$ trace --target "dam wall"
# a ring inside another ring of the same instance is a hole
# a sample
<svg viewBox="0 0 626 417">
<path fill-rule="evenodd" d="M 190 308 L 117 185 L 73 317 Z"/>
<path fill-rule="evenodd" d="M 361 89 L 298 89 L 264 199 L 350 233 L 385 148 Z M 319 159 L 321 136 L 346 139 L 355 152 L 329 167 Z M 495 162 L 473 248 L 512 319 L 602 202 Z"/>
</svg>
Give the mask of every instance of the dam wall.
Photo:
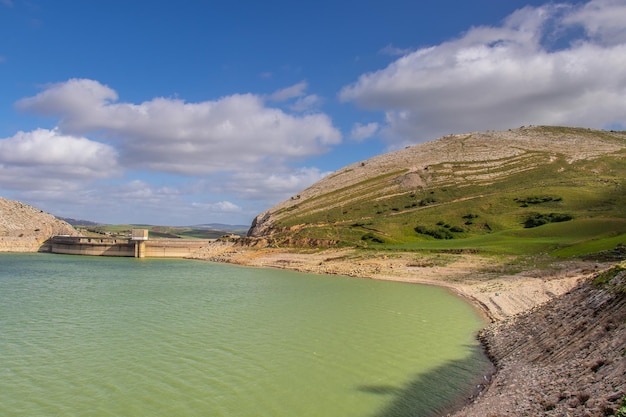
<svg viewBox="0 0 626 417">
<path fill-rule="evenodd" d="M 165 257 L 182 258 L 188 257 L 202 248 L 207 246 L 213 240 L 197 239 L 190 240 L 184 239 L 157 239 L 145 241 L 145 251 L 144 256 L 151 258 L 161 258 Z"/>
<path fill-rule="evenodd" d="M 189 257 L 195 252 L 209 244 L 213 240 L 203 239 L 163 239 L 143 240 L 122 238 L 98 237 L 54 236 L 41 247 L 40 251 L 59 254 L 98 256 L 130 257 L 141 258 L 147 257 L 152 258 L 182 258 Z"/>
<path fill-rule="evenodd" d="M 62 254 L 100 256 L 135 257 L 135 249 L 136 243 L 128 239 L 106 238 L 78 237 L 70 236 L 53 236 L 45 245 L 46 251 L 51 253 Z"/>
</svg>

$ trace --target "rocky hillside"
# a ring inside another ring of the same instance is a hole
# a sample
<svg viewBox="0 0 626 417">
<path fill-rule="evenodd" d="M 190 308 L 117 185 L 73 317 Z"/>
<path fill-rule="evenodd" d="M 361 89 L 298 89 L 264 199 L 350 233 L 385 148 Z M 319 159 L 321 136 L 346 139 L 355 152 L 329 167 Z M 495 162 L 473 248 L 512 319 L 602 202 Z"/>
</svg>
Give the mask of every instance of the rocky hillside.
<svg viewBox="0 0 626 417">
<path fill-rule="evenodd" d="M 71 225 L 51 215 L 31 206 L 17 201 L 4 199 L 0 197 L 0 251 L 9 252 L 29 252 L 38 251 L 42 244 L 49 238 L 54 235 L 66 234 L 71 235 L 77 235 L 78 233 Z"/>
<path fill-rule="evenodd" d="M 618 409 L 626 410 L 626 267 L 618 265 L 600 274 L 593 281 L 586 281 L 568 293 L 540 307 L 484 329 L 481 333 L 481 338 L 498 370 L 489 388 L 478 400 L 454 416 L 500 416 L 504 415 L 535 416 L 600 416 L 617 415 Z"/>
<path fill-rule="evenodd" d="M 428 143 L 413 146 L 348 166 L 328 176 L 307 189 L 261 214 L 253 222 L 248 236 L 272 239 L 278 243 L 317 240 L 345 243 L 349 245 L 406 244 L 433 241 L 466 241 L 470 247 L 481 243 L 480 237 L 487 234 L 519 231 L 534 223 L 538 225 L 571 220 L 584 222 L 569 229 L 590 230 L 589 240 L 598 237 L 593 230 L 607 237 L 609 232 L 626 233 L 625 195 L 626 159 L 626 132 L 603 131 L 580 128 L 548 127 L 525 127 L 506 131 L 474 133 L 446 136 Z"/>
</svg>

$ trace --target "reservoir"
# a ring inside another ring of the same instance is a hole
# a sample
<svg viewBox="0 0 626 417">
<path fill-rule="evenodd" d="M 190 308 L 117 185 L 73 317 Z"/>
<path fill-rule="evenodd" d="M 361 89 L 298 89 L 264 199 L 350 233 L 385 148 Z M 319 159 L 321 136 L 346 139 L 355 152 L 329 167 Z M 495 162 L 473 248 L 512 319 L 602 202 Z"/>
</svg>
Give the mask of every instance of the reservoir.
<svg viewBox="0 0 626 417">
<path fill-rule="evenodd" d="M 428 416 L 445 409 L 454 401 L 468 395 L 489 364 L 474 336 L 484 323 L 472 306 L 442 288 L 335 276 L 320 276 L 280 270 L 249 268 L 187 260 L 116 258 L 41 254 L 0 254 L 0 416 L 152 416 L 383 417 Z"/>
</svg>

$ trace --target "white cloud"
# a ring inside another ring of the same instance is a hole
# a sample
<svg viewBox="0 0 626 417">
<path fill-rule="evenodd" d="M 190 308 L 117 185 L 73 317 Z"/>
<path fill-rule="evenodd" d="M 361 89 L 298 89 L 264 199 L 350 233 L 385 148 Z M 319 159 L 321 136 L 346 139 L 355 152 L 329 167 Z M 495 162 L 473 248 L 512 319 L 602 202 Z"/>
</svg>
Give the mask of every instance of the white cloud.
<svg viewBox="0 0 626 417">
<path fill-rule="evenodd" d="M 64 83 L 47 84 L 42 92 L 33 97 L 21 99 L 16 103 L 16 107 L 21 110 L 30 110 L 46 116 L 57 116 L 62 118 L 61 125 L 67 125 L 69 132 L 82 132 L 91 130 L 95 124 L 96 129 L 106 122 L 106 116 L 107 106 L 118 99 L 117 93 L 107 86 L 103 85 L 96 81 L 87 79 L 72 79 Z"/>
<path fill-rule="evenodd" d="M 31 202 L 38 207 L 47 207 L 49 211 L 56 215 L 79 218 L 95 221 L 119 223 L 146 223 L 168 225 L 186 225 L 196 222 L 209 222 L 218 219 L 228 222 L 229 214 L 240 213 L 230 202 L 200 205 L 189 203 L 187 199 L 189 191 L 188 187 L 158 186 L 142 180 L 135 179 L 116 183 L 102 182 L 91 184 L 80 184 L 72 190 L 35 188 L 19 193 L 18 199 Z"/>
<path fill-rule="evenodd" d="M 306 91 L 308 87 L 308 83 L 306 81 L 302 81 L 296 84 L 277 91 L 270 95 L 270 100 L 279 102 L 288 100 L 304 96 Z"/>
<path fill-rule="evenodd" d="M 91 220 L 115 222 L 151 222 L 157 224 L 185 224 L 217 221 L 246 223 L 266 207 L 290 196 L 316 181 L 323 175 L 316 168 L 293 169 L 291 165 L 327 151 L 341 140 L 341 135 L 327 115 L 320 113 L 295 114 L 266 105 L 268 98 L 250 94 L 238 94 L 211 101 L 189 103 L 174 98 L 157 98 L 141 103 L 120 102 L 116 91 L 94 80 L 73 79 L 66 82 L 47 85 L 39 94 L 18 101 L 15 106 L 21 110 L 58 118 L 58 127 L 52 130 L 40 129 L 0 140 L 0 189 L 11 190 L 12 197 L 37 204 L 56 214 L 77 217 L 76 212 L 88 213 Z M 318 96 L 304 94 L 307 84 L 299 84 L 282 97 L 294 95 L 309 107 L 319 102 Z"/>
<path fill-rule="evenodd" d="M 305 168 L 276 170 L 264 172 L 244 172 L 238 173 L 223 183 L 213 186 L 215 192 L 223 192 L 227 189 L 237 194 L 240 198 L 250 200 L 258 200 L 275 203 L 286 199 L 294 195 L 328 175 L 328 172 L 321 172 L 316 168 Z"/>
<path fill-rule="evenodd" d="M 341 90 L 339 99 L 353 102 L 364 108 L 385 111 L 387 124 L 382 131 L 389 141 L 397 145 L 427 140 L 449 133 L 508 128 L 527 124 L 556 124 L 600 127 L 626 121 L 626 59 L 626 44 L 622 40 L 626 4 L 622 1 L 594 0 L 581 8 L 560 4 L 523 8 L 510 15 L 499 27 L 474 27 L 458 39 L 416 51 L 400 58 L 382 70 L 362 75 L 357 81 Z M 566 47 L 551 51 L 543 42 L 557 33 L 575 33 L 573 25 L 585 25 L 587 37 L 569 40 Z"/>
<path fill-rule="evenodd" d="M 395 47 L 391 44 L 389 44 L 383 48 L 378 52 L 381 54 L 395 56 L 400 56 L 405 55 L 413 51 L 413 49 L 405 48 L 401 48 Z"/>
<path fill-rule="evenodd" d="M 83 137 L 76 137 L 62 134 L 56 130 L 37 129 L 31 132 L 19 132 L 12 137 L 0 140 L 0 183 L 3 187 L 10 188 L 28 185 L 52 189 L 57 189 L 61 183 L 63 188 L 73 187 L 69 185 L 94 179 L 115 177 L 119 168 L 117 162 L 117 152 L 111 147 L 101 143 L 95 142 Z"/>
<path fill-rule="evenodd" d="M 362 141 L 369 138 L 373 136 L 378 132 L 379 128 L 379 124 L 375 122 L 372 122 L 365 125 L 360 123 L 356 123 L 353 127 L 351 131 L 350 138 L 356 141 Z"/>
<path fill-rule="evenodd" d="M 279 109 L 267 107 L 261 97 L 252 94 L 232 95 L 213 101 L 191 103 L 169 98 L 158 98 L 138 104 L 119 102 L 116 91 L 93 80 L 73 79 L 66 82 L 49 85 L 45 90 L 33 97 L 20 100 L 16 105 L 20 109 L 60 118 L 59 131 L 73 135 L 98 134 L 115 146 L 120 155 L 120 162 L 127 167 L 190 175 L 200 175 L 218 171 L 244 171 L 253 170 L 264 164 L 280 165 L 287 160 L 303 158 L 324 153 L 329 147 L 341 141 L 341 135 L 326 114 L 291 115 Z"/>
<path fill-rule="evenodd" d="M 323 103 L 323 99 L 315 94 L 310 94 L 312 95 L 307 95 L 298 99 L 294 104 L 288 107 L 293 111 L 300 112 L 305 112 L 314 110 L 320 107 Z"/>
<path fill-rule="evenodd" d="M 211 212 L 230 213 L 238 213 L 242 211 L 241 207 L 235 204 L 228 201 L 221 201 L 214 203 L 192 203 L 193 207 L 197 208 Z"/>
<path fill-rule="evenodd" d="M 301 82 L 275 92 L 269 96 L 269 100 L 276 102 L 284 102 L 296 99 L 293 103 L 288 106 L 289 110 L 296 112 L 309 112 L 317 109 L 323 104 L 323 99 L 317 95 L 313 94 L 306 95 L 306 91 L 309 84 L 305 81 L 301 81 Z"/>
<path fill-rule="evenodd" d="M 83 166 L 88 167 L 94 165 L 107 166 L 114 165 L 116 155 L 114 150 L 108 146 L 97 142 L 91 141 L 83 137 L 74 137 L 61 134 L 56 130 L 37 129 L 31 132 L 19 132 L 11 138 L 1 139 L 0 144 L 0 160 L 7 163 L 29 165 L 56 165 Z"/>
<path fill-rule="evenodd" d="M 604 44 L 613 45 L 626 42 L 626 3 L 622 0 L 595 0 L 586 4 L 573 13 L 565 17 L 564 23 L 570 25 L 578 24 L 584 28 L 587 34 L 595 40 Z"/>
</svg>

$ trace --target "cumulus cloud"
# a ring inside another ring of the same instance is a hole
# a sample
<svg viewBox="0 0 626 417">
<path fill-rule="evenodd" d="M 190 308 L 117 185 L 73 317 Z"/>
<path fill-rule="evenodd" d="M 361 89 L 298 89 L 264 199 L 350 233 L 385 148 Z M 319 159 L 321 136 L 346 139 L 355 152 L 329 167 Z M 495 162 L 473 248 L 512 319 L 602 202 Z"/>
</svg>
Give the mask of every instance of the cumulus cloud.
<svg viewBox="0 0 626 417">
<path fill-rule="evenodd" d="M 73 79 L 66 82 L 46 86 L 45 90 L 35 96 L 20 100 L 15 104 L 19 109 L 59 118 L 59 131 L 72 135 L 97 135 L 113 144 L 119 152 L 121 163 L 128 167 L 188 175 L 199 175 L 220 171 L 245 171 L 269 164 L 279 165 L 288 160 L 322 154 L 341 141 L 341 135 L 327 115 L 319 113 L 300 115 L 289 114 L 279 109 L 266 106 L 262 97 L 251 94 L 238 94 L 211 101 L 192 103 L 170 98 L 158 98 L 138 104 L 119 102 L 117 93 L 111 88 L 93 80 Z M 299 91 L 304 85 L 296 88 L 279 96 L 286 97 Z"/>
<path fill-rule="evenodd" d="M 117 161 L 117 152 L 110 146 L 84 138 L 61 134 L 58 130 L 38 129 L 30 132 L 19 132 L 12 137 L 0 139 L 0 183 L 2 187 L 9 188 L 28 186 L 49 189 L 73 187 L 69 184 L 98 179 L 115 177 L 119 168 Z"/>
<path fill-rule="evenodd" d="M 614 45 L 626 42 L 626 6 L 623 0 L 595 0 L 586 4 L 564 18 L 564 23 L 568 25 L 578 25 L 582 26 L 589 37 L 596 41 L 606 45 Z"/>
<path fill-rule="evenodd" d="M 83 137 L 75 137 L 60 134 L 57 130 L 37 129 L 31 132 L 19 132 L 12 137 L 0 141 L 0 160 L 6 163 L 28 165 L 82 166 L 88 167 L 97 165 L 103 167 L 114 165 L 116 157 L 115 151 L 109 146 L 96 142 L 91 141 Z"/>
<path fill-rule="evenodd" d="M 428 140 L 449 133 L 508 128 L 527 124 L 554 124 L 599 127 L 626 122 L 626 71 L 626 44 L 624 40 L 624 22 L 626 18 L 626 2 L 611 0 L 593 0 L 579 7 L 566 4 L 550 4 L 539 7 L 526 7 L 513 13 L 499 27 L 473 27 L 460 38 L 434 46 L 419 49 L 398 59 L 382 70 L 362 75 L 356 82 L 343 88 L 339 96 L 342 101 L 351 101 L 364 108 L 385 111 L 386 124 L 382 132 L 390 142 L 397 145 Z M 555 48 L 555 35 L 568 36 L 560 40 L 564 47 Z M 585 34 L 571 39 L 577 28 L 582 28 Z"/>
<path fill-rule="evenodd" d="M 276 202 L 284 200 L 299 192 L 318 181 L 330 173 L 322 172 L 317 168 L 304 167 L 304 168 L 276 170 L 268 173 L 251 171 L 238 173 L 228 180 L 213 189 L 217 192 L 222 192 L 225 190 L 229 190 L 237 194 L 242 198 L 270 202 Z"/>
<path fill-rule="evenodd" d="M 378 132 L 379 128 L 379 124 L 375 122 L 372 122 L 365 125 L 360 123 L 356 123 L 353 127 L 351 131 L 350 138 L 356 141 L 362 141 L 369 138 L 373 136 Z"/>
</svg>

